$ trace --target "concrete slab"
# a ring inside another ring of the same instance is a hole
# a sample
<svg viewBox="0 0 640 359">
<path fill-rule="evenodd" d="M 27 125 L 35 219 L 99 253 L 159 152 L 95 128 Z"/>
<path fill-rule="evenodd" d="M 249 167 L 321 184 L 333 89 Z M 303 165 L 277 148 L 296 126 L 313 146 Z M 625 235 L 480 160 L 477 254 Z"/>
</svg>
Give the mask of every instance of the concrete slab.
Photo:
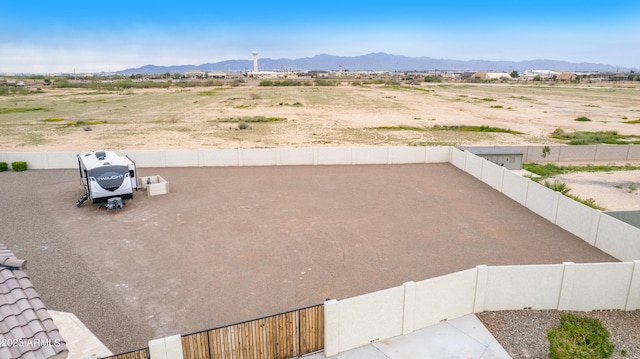
<svg viewBox="0 0 640 359">
<path fill-rule="evenodd" d="M 53 311 L 49 310 L 49 313 L 65 341 L 69 352 L 67 359 L 91 359 L 105 357 L 113 355 L 113 354 L 73 313 Z"/>
<path fill-rule="evenodd" d="M 369 358 L 376 359 L 404 359 L 408 358 L 417 359 L 461 358 L 472 359 L 510 359 L 511 357 L 506 351 L 495 339 L 475 315 L 471 314 L 456 319 L 418 330 L 408 335 L 396 337 L 344 352 L 329 358 L 334 359 Z M 326 358 L 323 353 L 318 353 L 306 358 L 317 359 Z"/>
</svg>

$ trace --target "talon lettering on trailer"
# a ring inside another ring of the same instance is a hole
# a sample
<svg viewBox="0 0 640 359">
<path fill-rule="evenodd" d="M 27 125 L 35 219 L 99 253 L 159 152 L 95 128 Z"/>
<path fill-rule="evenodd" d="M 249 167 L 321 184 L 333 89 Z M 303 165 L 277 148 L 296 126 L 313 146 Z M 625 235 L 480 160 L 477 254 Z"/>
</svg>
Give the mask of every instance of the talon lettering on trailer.
<svg viewBox="0 0 640 359">
<path fill-rule="evenodd" d="M 129 199 L 133 198 L 133 189 L 137 189 L 135 164 L 131 159 L 126 156 L 118 156 L 116 153 L 108 151 L 94 151 L 77 154 L 81 183 L 85 188 L 85 194 L 75 204 L 79 206 L 88 199 L 93 203 L 102 203 L 106 202 L 111 198 L 118 197 L 122 199 Z"/>
</svg>

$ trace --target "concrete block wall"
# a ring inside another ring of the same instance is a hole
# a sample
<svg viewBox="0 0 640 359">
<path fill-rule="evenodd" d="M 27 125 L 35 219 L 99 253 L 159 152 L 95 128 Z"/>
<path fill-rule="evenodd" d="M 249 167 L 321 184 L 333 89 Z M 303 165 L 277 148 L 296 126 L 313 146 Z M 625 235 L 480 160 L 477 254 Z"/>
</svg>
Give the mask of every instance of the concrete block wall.
<svg viewBox="0 0 640 359">
<path fill-rule="evenodd" d="M 401 146 L 397 147 L 334 147 L 300 148 L 238 149 L 158 150 L 128 150 L 114 151 L 121 155 L 129 155 L 139 167 L 192 167 L 227 166 L 302 165 L 420 163 L 437 162 L 449 162 L 478 178 L 481 176 L 477 161 L 473 158 L 466 168 L 467 154 L 463 151 L 451 153 L 451 146 L 432 147 Z M 502 146 L 522 151 L 525 162 L 615 161 L 619 162 L 630 161 L 640 161 L 640 145 L 605 145 L 577 146 L 557 145 L 549 147 L 551 151 L 546 157 L 542 157 L 542 146 Z M 26 161 L 30 169 L 64 169 L 77 167 L 76 152 L 0 152 L 0 162 Z"/>
<path fill-rule="evenodd" d="M 559 196 L 557 205 L 556 216 L 554 222 L 556 225 L 582 239 L 593 246 L 595 245 L 600 218 L 603 214 L 599 211 L 593 209 L 566 196 Z"/>
<path fill-rule="evenodd" d="M 635 260 L 640 258 L 640 229 L 605 214 L 602 214 L 598 223 L 595 246 L 605 252 L 623 261 Z"/>
<path fill-rule="evenodd" d="M 544 146 L 537 145 L 533 146 L 493 146 L 497 147 L 514 149 L 523 153 L 523 161 L 528 162 L 565 162 L 588 161 L 613 161 L 617 162 L 632 161 L 640 161 L 640 145 L 611 145 L 604 144 L 600 145 L 583 145 L 579 146 L 563 145 L 549 145 L 550 152 L 544 157 L 542 155 L 542 150 Z"/>
<path fill-rule="evenodd" d="M 597 145 L 596 148 L 595 158 L 599 161 L 618 161 L 622 159 L 631 160 L 630 156 L 630 152 L 634 147 L 637 148 L 640 146 L 630 145 L 619 147 L 621 145 Z"/>
<path fill-rule="evenodd" d="M 149 355 L 151 359 L 183 359 L 182 343 L 180 335 L 174 335 L 172 336 L 153 340 L 149 342 Z"/>
<path fill-rule="evenodd" d="M 483 166 L 481 176 L 479 179 L 493 188 L 501 192 L 503 185 L 505 173 L 511 173 L 505 167 L 497 166 Z"/>
<path fill-rule="evenodd" d="M 456 167 L 464 171 L 466 166 L 466 164 L 467 154 L 463 151 L 456 148 L 452 148 L 451 151 L 449 162 Z"/>
<path fill-rule="evenodd" d="M 557 308 L 563 276 L 564 267 L 561 263 L 556 265 L 540 265 L 535 267 L 525 266 L 511 266 L 489 267 L 485 287 L 484 301 L 479 302 L 475 312 L 503 310 L 517 310 L 528 308 L 540 310 Z"/>
<path fill-rule="evenodd" d="M 559 153 L 559 160 L 564 162 L 596 160 L 597 148 L 599 146 L 558 146 L 557 149 Z M 542 153 L 542 150 L 539 151 Z"/>
<path fill-rule="evenodd" d="M 627 160 L 630 161 L 640 161 L 640 145 L 630 145 L 629 148 L 627 155 Z"/>
<path fill-rule="evenodd" d="M 631 210 L 611 211 L 606 211 L 606 214 L 610 216 L 618 219 L 626 223 L 640 228 L 640 208 L 635 210 Z"/>
<path fill-rule="evenodd" d="M 632 281 L 632 274 L 636 263 L 630 262 L 610 263 L 565 264 L 564 282 L 561 291 L 558 309 L 563 310 L 575 310 L 582 311 L 616 309 L 627 310 L 627 299 Z"/>
<path fill-rule="evenodd" d="M 551 222 L 553 222 L 556 217 L 559 199 L 561 195 L 560 193 L 552 190 L 543 185 L 532 181 L 532 182 L 528 184 L 525 206 L 530 210 Z"/>
<path fill-rule="evenodd" d="M 413 286 L 409 283 L 404 285 L 362 295 L 341 300 L 332 300 L 326 301 L 324 307 L 325 319 L 324 323 L 325 337 L 324 353 L 328 357 L 344 351 L 374 342 L 401 335 L 406 331 L 411 333 L 413 325 L 406 329 L 405 320 L 405 312 L 407 316 L 407 320 L 412 321 L 414 317 L 405 304 L 405 292 L 410 291 Z"/>
<path fill-rule="evenodd" d="M 78 168 L 78 161 L 75 152 L 0 152 L 0 162 L 6 162 L 10 168 L 12 162 L 21 161 L 27 162 L 28 169 L 61 169 Z"/>
<path fill-rule="evenodd" d="M 502 183 L 500 184 L 501 192 L 513 200 L 519 203 L 524 206 L 526 202 L 529 184 L 533 182 L 529 179 L 507 170 L 504 168 L 502 168 L 503 172 Z"/>
<path fill-rule="evenodd" d="M 475 268 L 415 283 L 411 282 L 392 288 L 342 300 L 332 300 L 325 302 L 325 355 L 329 357 L 354 348 L 414 331 L 447 320 L 483 311 L 531 309 L 550 309 L 583 311 L 600 310 L 640 310 L 640 259 L 632 262 L 610 263 L 587 263 L 583 264 L 567 263 L 552 265 L 500 266 L 491 267 L 480 265 Z"/>
<path fill-rule="evenodd" d="M 550 150 L 545 157 L 542 156 L 542 152 L 543 146 L 526 146 L 516 148 L 523 152 L 523 162 L 556 162 L 560 161 L 560 152 L 559 148 L 562 146 L 548 146 Z"/>
<path fill-rule="evenodd" d="M 120 155 L 128 155 L 140 168 L 149 167 L 201 167 L 224 166 L 266 166 L 289 165 L 339 165 L 424 163 L 435 162 L 449 162 L 451 147 L 427 147 L 407 146 L 405 147 L 340 147 L 294 148 L 242 149 L 208 149 L 186 150 L 126 150 L 114 151 Z M 77 168 L 76 152 L 0 152 L 0 161 L 10 163 L 14 161 L 26 161 L 30 169 L 66 169 Z"/>
<path fill-rule="evenodd" d="M 454 319 L 474 312 L 474 307 L 478 277 L 478 273 L 477 269 L 470 269 L 415 283 L 415 292 L 413 301 L 414 305 L 414 316 L 412 320 L 413 326 L 404 329 L 406 334 L 418 329 L 439 323 L 448 319 Z"/>
<path fill-rule="evenodd" d="M 605 144 L 601 145 L 583 145 L 579 146 L 561 145 L 556 145 L 548 146 L 550 150 L 546 157 L 542 157 L 542 150 L 544 146 L 500 146 L 517 150 L 523 152 L 523 161 L 528 162 L 564 162 L 587 161 L 613 161 L 617 162 L 632 161 L 640 161 L 640 145 L 610 145 Z"/>
<path fill-rule="evenodd" d="M 465 151 L 465 159 L 464 166 L 463 170 L 477 179 L 481 179 L 483 171 L 484 165 L 483 167 L 484 162 L 488 162 L 488 160 L 476 155 L 472 154 L 471 152 Z"/>
<path fill-rule="evenodd" d="M 338 305 L 334 307 L 338 311 L 339 323 L 337 328 L 330 328 L 339 332 L 339 352 L 347 348 L 355 348 L 375 341 L 400 335 L 403 331 L 404 295 L 404 286 L 399 286 L 338 301 Z"/>
<path fill-rule="evenodd" d="M 635 227 L 576 201 L 529 179 L 518 175 L 467 151 L 451 148 L 450 162 L 454 165 L 516 201 L 538 215 L 620 260 L 625 261 L 640 259 L 640 228 Z"/>
</svg>

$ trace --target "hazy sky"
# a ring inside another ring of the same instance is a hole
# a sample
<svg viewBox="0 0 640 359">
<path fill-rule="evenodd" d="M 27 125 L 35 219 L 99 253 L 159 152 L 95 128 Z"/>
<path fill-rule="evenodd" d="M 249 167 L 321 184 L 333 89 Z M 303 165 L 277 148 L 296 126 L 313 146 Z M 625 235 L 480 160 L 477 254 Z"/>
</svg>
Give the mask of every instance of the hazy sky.
<svg viewBox="0 0 640 359">
<path fill-rule="evenodd" d="M 91 72 L 114 71 L 151 64 L 164 66 L 205 63 L 236 59 L 252 59 L 251 51 L 259 51 L 261 58 L 301 58 L 324 54 L 353 57 L 378 51 L 398 55 L 464 60 L 476 59 L 513 61 L 547 59 L 598 63 L 640 69 L 640 1 L 539 0 L 483 1 L 337 1 L 332 0 L 312 1 L 155 1 L 120 0 L 100 1 L 22 1 L 2 0 L 0 4 L 0 73 L 53 72 Z"/>
</svg>

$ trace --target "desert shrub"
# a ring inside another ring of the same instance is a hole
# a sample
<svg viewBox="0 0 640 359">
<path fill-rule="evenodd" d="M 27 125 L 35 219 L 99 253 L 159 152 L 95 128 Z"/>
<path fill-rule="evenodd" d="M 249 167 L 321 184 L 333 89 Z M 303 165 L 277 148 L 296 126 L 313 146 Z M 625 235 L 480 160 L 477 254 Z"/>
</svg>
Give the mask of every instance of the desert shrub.
<svg viewBox="0 0 640 359">
<path fill-rule="evenodd" d="M 259 86 L 302 86 L 307 85 L 301 81 L 287 80 L 264 80 L 260 81 Z"/>
<path fill-rule="evenodd" d="M 396 130 L 415 131 L 425 131 L 428 130 L 422 127 L 413 126 L 402 125 L 398 126 L 380 126 L 375 129 L 382 130 Z"/>
<path fill-rule="evenodd" d="M 426 82 L 442 82 L 442 80 L 440 76 L 434 76 L 428 75 L 424 77 L 423 81 Z"/>
<path fill-rule="evenodd" d="M 528 163 L 524 163 L 523 168 L 530 172 L 539 175 L 541 180 L 561 174 L 579 172 L 602 172 L 625 171 L 631 171 L 640 170 L 640 166 L 628 164 L 624 165 L 578 165 L 558 166 L 550 163 L 546 164 Z"/>
<path fill-rule="evenodd" d="M 543 178 L 555 176 L 561 174 L 566 173 L 565 168 L 558 166 L 554 164 L 549 164 L 525 163 L 522 168 Z"/>
<path fill-rule="evenodd" d="M 435 125 L 431 128 L 434 130 L 460 131 L 463 132 L 493 132 L 515 134 L 523 134 L 520 132 L 508 129 L 494 127 L 483 125 L 479 126 L 471 125 L 472 126 L 464 125 L 460 126 L 454 125 Z"/>
<path fill-rule="evenodd" d="M 572 133 L 566 132 L 562 129 L 558 128 L 551 135 L 552 138 L 567 140 L 569 145 L 587 145 L 603 143 L 606 144 L 631 144 L 640 143 L 637 139 L 640 136 L 632 135 L 621 135 L 616 131 L 607 131 L 591 132 L 577 131 Z"/>
<path fill-rule="evenodd" d="M 575 121 L 583 122 L 587 122 L 592 120 L 587 117 L 583 116 L 576 118 Z"/>
<path fill-rule="evenodd" d="M 578 359 L 609 358 L 613 354 L 615 346 L 609 339 L 610 334 L 598 319 L 580 316 L 570 313 L 566 313 L 561 316 L 560 327 L 551 329 L 546 333 L 550 344 L 549 357 L 553 359 L 559 359 L 574 358 Z"/>
<path fill-rule="evenodd" d="M 317 86 L 333 86 L 338 85 L 334 82 L 329 80 L 320 79 L 316 79 L 313 83 Z"/>
<path fill-rule="evenodd" d="M 15 161 L 17 162 L 12 162 L 11 166 L 14 171 L 23 171 L 27 170 L 27 162 L 21 161 Z"/>
<path fill-rule="evenodd" d="M 565 182 L 557 181 L 557 180 L 552 182 L 548 181 L 544 181 L 543 185 L 550 189 L 560 193 L 564 195 L 567 195 L 571 190 L 571 189 Z"/>
<path fill-rule="evenodd" d="M 0 162 L 0 172 L 3 172 L 8 170 L 8 164 L 5 162 Z"/>
<path fill-rule="evenodd" d="M 25 108 L 10 108 L 0 107 L 0 114 L 19 113 L 35 111 L 50 111 L 46 108 L 39 107 Z"/>
<path fill-rule="evenodd" d="M 276 117 L 254 116 L 243 116 L 245 117 L 225 118 L 220 119 L 216 122 L 235 122 L 256 123 L 260 123 L 275 122 L 286 121 L 288 118 Z"/>
<path fill-rule="evenodd" d="M 604 211 L 607 209 L 597 204 L 593 198 L 588 198 L 584 199 L 579 196 L 570 193 L 571 189 L 566 183 L 556 180 L 552 182 L 545 180 L 542 184 L 548 188 L 554 191 L 559 192 L 563 195 L 594 209 Z M 532 180 L 537 180 L 533 178 L 532 178 Z M 539 181 L 540 178 L 536 179 Z"/>
<path fill-rule="evenodd" d="M 37 93 L 36 91 L 32 91 L 27 88 L 13 87 L 0 86 L 0 96 L 19 95 L 26 95 L 30 94 Z"/>
</svg>

